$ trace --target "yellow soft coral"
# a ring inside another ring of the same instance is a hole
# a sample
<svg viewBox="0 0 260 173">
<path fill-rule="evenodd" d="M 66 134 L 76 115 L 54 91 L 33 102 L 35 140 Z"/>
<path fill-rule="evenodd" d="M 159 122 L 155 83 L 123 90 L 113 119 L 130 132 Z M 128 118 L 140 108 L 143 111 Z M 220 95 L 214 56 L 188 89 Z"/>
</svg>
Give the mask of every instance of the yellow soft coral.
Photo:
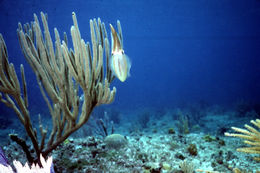
<svg viewBox="0 0 260 173">
<path fill-rule="evenodd" d="M 260 119 L 256 119 L 255 121 L 253 120 L 249 121 L 258 128 L 258 130 L 246 124 L 243 126 L 247 129 L 236 128 L 238 127 L 232 127 L 233 130 L 240 133 L 225 133 L 226 136 L 239 137 L 237 138 L 245 139 L 244 142 L 245 143 L 252 146 L 248 147 L 238 148 L 237 151 L 242 152 L 253 154 L 258 154 L 260 155 L 260 131 L 259 132 L 260 126 Z M 255 160 L 260 161 L 260 157 L 259 155 L 259 157 L 254 157 Z"/>
</svg>

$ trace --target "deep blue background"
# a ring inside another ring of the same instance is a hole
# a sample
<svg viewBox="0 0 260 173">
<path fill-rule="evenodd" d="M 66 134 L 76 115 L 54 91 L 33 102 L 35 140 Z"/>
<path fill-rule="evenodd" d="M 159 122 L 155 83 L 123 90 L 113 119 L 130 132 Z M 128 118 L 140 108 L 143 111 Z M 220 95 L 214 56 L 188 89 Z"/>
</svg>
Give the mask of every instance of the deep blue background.
<svg viewBox="0 0 260 173">
<path fill-rule="evenodd" d="M 50 31 L 56 26 L 61 33 L 65 30 L 68 34 L 72 25 L 71 14 L 72 10 L 76 12 L 81 33 L 84 39 L 90 41 L 89 32 L 89 18 L 100 17 L 106 24 L 110 23 L 115 24 L 118 18 L 121 22 L 123 31 L 125 51 L 131 59 L 132 63 L 131 76 L 124 84 L 117 81 L 113 83 L 117 88 L 117 95 L 113 105 L 119 108 L 130 109 L 145 106 L 159 107 L 164 106 L 171 106 L 184 102 L 196 102 L 202 100 L 212 103 L 231 104 L 240 99 L 256 102 L 260 101 L 260 0 L 149 0 L 77 0 L 71 1 L 65 0 L 61 1 L 55 0 L 0 0 L 0 32 L 4 36 L 11 60 L 18 68 L 20 63 L 26 64 L 18 43 L 16 32 L 18 22 L 26 23 L 33 20 L 33 12 L 39 16 L 40 11 L 47 12 Z M 26 73 L 31 106 L 40 111 L 43 102 L 33 74 L 28 65 L 26 65 Z M 6 109 L 2 103 L 0 109 Z"/>
</svg>

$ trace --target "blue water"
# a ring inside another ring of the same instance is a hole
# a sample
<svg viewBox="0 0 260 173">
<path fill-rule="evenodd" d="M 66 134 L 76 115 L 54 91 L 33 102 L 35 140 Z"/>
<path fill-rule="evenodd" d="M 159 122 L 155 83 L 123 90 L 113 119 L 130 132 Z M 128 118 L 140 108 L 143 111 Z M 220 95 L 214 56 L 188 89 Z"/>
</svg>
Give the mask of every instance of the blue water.
<svg viewBox="0 0 260 173">
<path fill-rule="evenodd" d="M 121 21 L 123 31 L 125 51 L 132 61 L 131 76 L 123 83 L 117 80 L 111 84 L 117 87 L 117 95 L 112 106 L 122 109 L 134 109 L 140 107 L 168 107 L 180 104 L 184 102 L 191 103 L 203 100 L 209 103 L 216 104 L 231 105 L 238 100 L 244 100 L 259 104 L 260 97 L 260 0 L 220 0 L 216 1 L 200 0 L 155 0 L 151 1 L 147 0 L 82 0 L 72 1 L 44 0 L 40 2 L 36 0 L 20 0 L 16 1 L 0 0 L 0 31 L 3 35 L 9 52 L 10 61 L 14 63 L 18 72 L 19 64 L 23 63 L 25 67 L 31 108 L 41 110 L 44 104 L 33 73 L 22 55 L 17 38 L 16 30 L 18 22 L 25 23 L 33 20 L 33 12 L 39 16 L 41 10 L 48 14 L 48 20 L 50 31 L 56 26 L 61 34 L 64 31 L 69 33 L 72 24 L 71 13 L 76 12 L 80 30 L 83 38 L 90 41 L 89 26 L 89 19 L 100 17 L 105 24 L 111 23 L 115 25 L 117 18 Z M 3 112 L 6 108 L 1 102 L 0 108 Z"/>
<path fill-rule="evenodd" d="M 85 40 L 90 40 L 89 33 L 89 19 L 99 17 L 106 23 L 114 24 L 118 18 L 121 22 L 123 31 L 125 52 L 130 56 L 132 63 L 131 76 L 124 84 L 117 81 L 113 83 L 118 90 L 114 105 L 118 107 L 129 108 L 144 106 L 169 106 L 183 102 L 195 102 L 199 100 L 205 100 L 210 103 L 229 104 L 239 99 L 243 99 L 258 102 L 260 98 L 260 19 L 260 0 L 223 0 L 213 1 L 201 0 L 197 1 L 189 0 L 150 1 L 146 0 L 125 1 L 117 0 L 108 1 L 102 0 L 62 1 L 44 0 L 40 2 L 35 0 L 15 1 L 1 0 L 0 5 L 0 31 L 5 39 L 11 61 L 18 67 L 20 63 L 27 64 L 20 50 L 16 32 L 18 22 L 25 23 L 33 20 L 33 13 L 38 14 L 42 11 L 48 14 L 49 28 L 57 27 L 61 34 L 64 30 L 68 33 L 72 24 L 71 15 L 72 10 L 76 12 L 82 36 Z M 35 77 L 26 64 L 26 72 L 30 95 L 38 94 L 39 90 L 35 88 Z M 31 102 L 37 104 L 37 97 L 30 97 Z"/>
</svg>

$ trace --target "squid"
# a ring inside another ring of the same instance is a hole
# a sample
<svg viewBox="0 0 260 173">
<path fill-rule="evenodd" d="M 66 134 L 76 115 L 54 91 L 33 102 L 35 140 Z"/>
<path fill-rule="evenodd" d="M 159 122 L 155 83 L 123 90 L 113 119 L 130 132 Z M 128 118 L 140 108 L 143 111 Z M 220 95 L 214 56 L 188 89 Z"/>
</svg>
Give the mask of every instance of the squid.
<svg viewBox="0 0 260 173">
<path fill-rule="evenodd" d="M 130 72 L 131 64 L 129 57 L 124 53 L 123 47 L 117 33 L 112 25 L 110 24 L 111 31 L 112 49 L 110 63 L 110 67 L 114 75 L 122 82 L 123 82 L 130 76 Z"/>
</svg>

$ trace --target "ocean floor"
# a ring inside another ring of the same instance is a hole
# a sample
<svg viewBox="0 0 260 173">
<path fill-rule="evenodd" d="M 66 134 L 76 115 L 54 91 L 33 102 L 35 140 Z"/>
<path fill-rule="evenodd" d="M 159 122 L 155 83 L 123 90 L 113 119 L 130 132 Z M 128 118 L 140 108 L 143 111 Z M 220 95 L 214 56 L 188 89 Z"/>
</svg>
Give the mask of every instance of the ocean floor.
<svg viewBox="0 0 260 173">
<path fill-rule="evenodd" d="M 174 111 L 167 110 L 158 117 L 154 117 L 148 120 L 147 124 L 137 125 L 137 119 L 131 122 L 123 119 L 120 124 L 115 124 L 115 130 L 114 134 L 110 134 L 106 137 L 95 135 L 80 137 L 77 134 L 69 138 L 52 153 L 53 161 L 56 172 L 72 173 L 73 172 L 83 173 L 88 172 L 109 172 L 114 173 L 137 172 L 151 173 L 167 172 L 171 173 L 214 172 L 219 172 L 224 173 L 235 172 L 239 173 L 238 169 L 242 173 L 260 172 L 260 163 L 254 160 L 253 155 L 237 152 L 236 148 L 245 146 L 242 140 L 235 138 L 227 137 L 222 134 L 223 127 L 229 128 L 235 124 L 242 128 L 244 123 L 250 123 L 245 117 L 231 119 L 232 112 L 227 112 L 220 114 L 210 113 L 200 119 L 200 125 L 189 125 L 186 127 L 180 127 L 180 122 L 185 123 L 186 119 L 176 120 L 176 118 L 170 118 Z M 9 141 L 9 144 L 4 146 L 3 149 L 10 162 L 15 159 L 24 162 L 26 161 L 19 146 L 13 142 Z M 132 113 L 129 112 L 124 115 L 130 118 Z"/>
</svg>

